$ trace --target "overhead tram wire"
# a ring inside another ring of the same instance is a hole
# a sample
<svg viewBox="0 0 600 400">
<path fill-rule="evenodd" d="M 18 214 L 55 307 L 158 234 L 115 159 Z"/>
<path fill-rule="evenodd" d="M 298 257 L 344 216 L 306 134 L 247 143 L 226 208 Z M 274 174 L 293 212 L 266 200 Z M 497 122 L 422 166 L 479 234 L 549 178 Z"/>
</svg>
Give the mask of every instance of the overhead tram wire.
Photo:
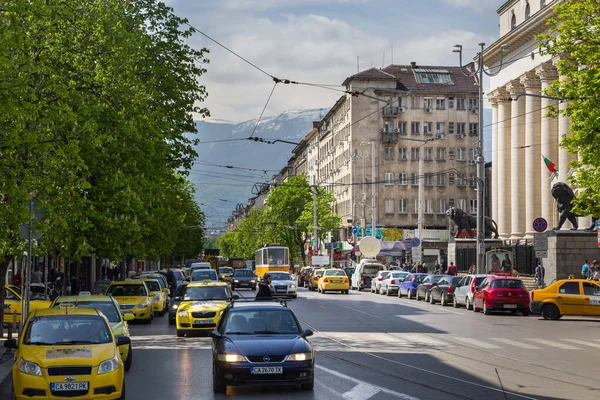
<svg viewBox="0 0 600 400">
<path fill-rule="evenodd" d="M 218 167 L 222 168 L 235 169 L 251 171 L 260 172 L 278 172 L 281 170 L 279 169 L 270 169 L 250 168 L 227 165 L 222 165 L 205 161 L 195 161 L 204 165 Z M 246 139 L 241 139 L 244 140 L 248 140 Z"/>
<path fill-rule="evenodd" d="M 270 93 L 268 98 L 257 121 L 251 134 L 250 137 L 251 138 L 253 137 L 264 114 L 265 111 L 270 101 L 274 91 L 278 83 L 279 83 L 277 78 L 272 78 L 275 82 Z"/>
</svg>

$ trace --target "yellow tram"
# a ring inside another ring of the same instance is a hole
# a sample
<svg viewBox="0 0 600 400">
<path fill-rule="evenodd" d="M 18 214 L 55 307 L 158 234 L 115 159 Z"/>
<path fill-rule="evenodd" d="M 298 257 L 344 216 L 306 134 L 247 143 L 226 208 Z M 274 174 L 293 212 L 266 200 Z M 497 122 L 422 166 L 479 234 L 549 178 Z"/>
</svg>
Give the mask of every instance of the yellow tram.
<svg viewBox="0 0 600 400">
<path fill-rule="evenodd" d="M 270 244 L 255 251 L 255 273 L 257 277 L 262 278 L 266 273 L 274 271 L 279 271 L 290 272 L 289 254 L 289 248 L 275 244 Z"/>
</svg>

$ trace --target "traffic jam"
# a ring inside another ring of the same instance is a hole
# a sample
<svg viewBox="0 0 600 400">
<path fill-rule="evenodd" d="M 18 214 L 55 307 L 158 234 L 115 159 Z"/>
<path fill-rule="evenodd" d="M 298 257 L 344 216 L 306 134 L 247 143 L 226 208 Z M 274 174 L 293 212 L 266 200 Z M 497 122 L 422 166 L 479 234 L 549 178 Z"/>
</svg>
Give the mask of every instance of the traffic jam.
<svg viewBox="0 0 600 400">
<path fill-rule="evenodd" d="M 281 246 L 268 246 L 257 250 L 255 268 L 213 267 L 210 263 L 198 262 L 183 268 L 145 272 L 122 281 L 101 282 L 92 291 L 50 299 L 32 294 L 29 313 L 18 337 L 5 340 L 5 346 L 15 350 L 15 360 L 12 370 L 13 397 L 17 399 L 54 396 L 117 399 L 126 399 L 125 373 L 134 367 L 134 349 L 130 338 L 129 323 L 152 324 L 160 321 L 174 326 L 177 338 L 208 336 L 212 339 L 212 386 L 214 393 L 225 393 L 227 386 L 278 383 L 296 385 L 302 390 L 314 390 L 315 353 L 308 339 L 314 332 L 303 328 L 287 301 L 297 299 L 299 286 L 324 297 L 333 293 L 348 295 L 352 291 L 363 291 L 385 296 L 393 296 L 410 301 L 423 301 L 442 306 L 461 307 L 488 315 L 499 312 L 523 315 L 540 314 L 544 319 L 555 320 L 565 315 L 600 315 L 600 286 L 595 281 L 582 279 L 559 280 L 544 288 L 529 292 L 518 277 L 482 274 L 454 275 L 414 273 L 387 266 L 374 259 L 362 259 L 354 268 L 304 267 L 293 276 L 290 271 L 289 249 Z M 21 314 L 9 312 L 21 309 L 22 295 L 19 287 L 6 285 L 5 323 L 10 323 L 15 315 L 20 323 Z"/>
</svg>

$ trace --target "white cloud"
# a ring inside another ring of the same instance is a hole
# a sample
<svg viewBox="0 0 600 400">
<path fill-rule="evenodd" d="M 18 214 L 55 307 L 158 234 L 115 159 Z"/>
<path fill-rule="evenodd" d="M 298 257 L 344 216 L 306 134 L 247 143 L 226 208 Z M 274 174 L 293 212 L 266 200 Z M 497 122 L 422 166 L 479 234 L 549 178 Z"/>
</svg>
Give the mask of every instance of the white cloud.
<svg viewBox="0 0 600 400">
<path fill-rule="evenodd" d="M 501 6 L 502 2 L 497 0 L 437 0 L 443 2 L 451 6 L 464 9 L 470 9 L 475 11 L 479 13 L 486 13 L 494 11 Z"/>
<path fill-rule="evenodd" d="M 321 5 L 340 4 L 365 3 L 373 0 L 220 0 L 219 5 L 224 8 L 234 10 L 263 10 L 279 8 L 289 8 L 301 6 L 303 7 L 310 6 Z"/>
</svg>

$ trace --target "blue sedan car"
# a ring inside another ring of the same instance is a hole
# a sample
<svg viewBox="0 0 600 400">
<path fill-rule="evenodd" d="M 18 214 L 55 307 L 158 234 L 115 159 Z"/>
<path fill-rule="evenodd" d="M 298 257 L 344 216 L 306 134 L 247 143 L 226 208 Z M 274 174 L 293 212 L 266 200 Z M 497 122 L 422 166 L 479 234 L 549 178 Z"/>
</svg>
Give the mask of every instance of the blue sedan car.
<svg viewBox="0 0 600 400">
<path fill-rule="evenodd" d="M 404 281 L 400 283 L 398 293 L 398 297 L 400 298 L 405 295 L 410 299 L 415 297 L 417 288 L 425 278 L 429 274 L 425 273 L 411 273 Z"/>
</svg>

